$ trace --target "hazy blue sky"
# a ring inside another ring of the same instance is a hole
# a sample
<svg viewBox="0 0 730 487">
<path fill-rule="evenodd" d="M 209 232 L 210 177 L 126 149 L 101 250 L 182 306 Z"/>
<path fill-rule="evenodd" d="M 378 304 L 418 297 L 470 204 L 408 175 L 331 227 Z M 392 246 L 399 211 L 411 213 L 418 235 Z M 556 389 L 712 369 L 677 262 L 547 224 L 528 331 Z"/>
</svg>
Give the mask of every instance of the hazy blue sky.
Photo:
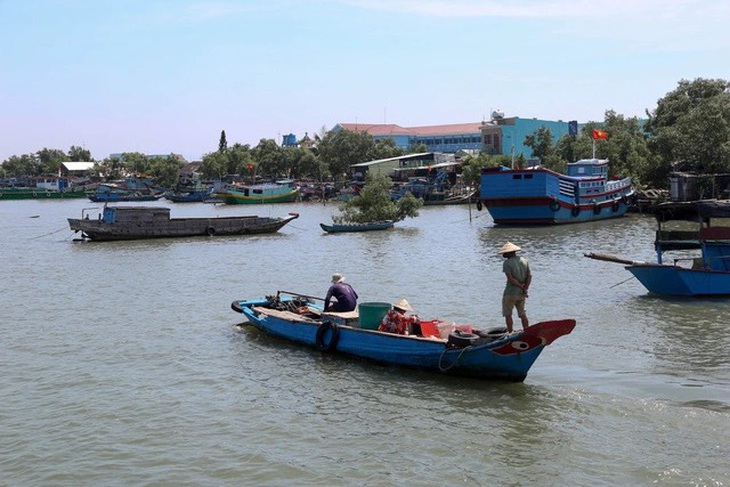
<svg viewBox="0 0 730 487">
<path fill-rule="evenodd" d="M 555 120 L 601 121 L 607 109 L 628 116 L 641 116 L 682 79 L 709 78 L 730 79 L 730 3 L 726 0 L 306 0 L 217 1 L 169 0 L 0 0 L 0 160 L 48 147 L 67 151 L 72 144 L 86 147 L 97 160 L 116 152 L 181 153 L 191 161 L 217 149 L 221 129 L 226 131 L 229 145 L 237 142 L 255 145 L 264 137 L 280 142 L 282 134 L 310 135 L 341 122 L 388 123 L 411 126 L 481 121 L 497 108 L 509 116 Z"/>
</svg>

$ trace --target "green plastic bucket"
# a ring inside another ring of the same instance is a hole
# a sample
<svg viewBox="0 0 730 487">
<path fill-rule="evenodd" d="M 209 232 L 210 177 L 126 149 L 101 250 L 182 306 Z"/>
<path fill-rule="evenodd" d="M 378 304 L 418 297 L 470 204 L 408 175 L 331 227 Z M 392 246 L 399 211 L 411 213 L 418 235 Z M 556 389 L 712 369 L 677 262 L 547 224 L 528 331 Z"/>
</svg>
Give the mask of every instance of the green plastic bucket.
<svg viewBox="0 0 730 487">
<path fill-rule="evenodd" d="M 359 324 L 360 328 L 371 329 L 377 329 L 386 313 L 391 309 L 391 304 L 382 302 L 371 302 L 367 303 L 362 303 L 358 305 L 359 317 Z"/>
</svg>

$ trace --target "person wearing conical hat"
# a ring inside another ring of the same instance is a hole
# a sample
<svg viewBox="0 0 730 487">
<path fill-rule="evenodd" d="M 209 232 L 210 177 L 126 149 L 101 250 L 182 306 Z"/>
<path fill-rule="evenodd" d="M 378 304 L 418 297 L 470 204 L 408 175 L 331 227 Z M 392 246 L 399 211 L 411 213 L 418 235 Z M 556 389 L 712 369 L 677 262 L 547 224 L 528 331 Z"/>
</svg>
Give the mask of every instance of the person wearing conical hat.
<svg viewBox="0 0 730 487">
<path fill-rule="evenodd" d="M 396 334 L 407 335 L 411 333 L 411 329 L 415 324 L 419 323 L 419 319 L 417 315 L 408 316 L 405 312 L 414 311 L 406 299 L 402 299 L 392 304 L 392 309 L 387 312 L 377 330 Z"/>
<path fill-rule="evenodd" d="M 332 275 L 331 285 L 327 292 L 324 303 L 324 308 L 326 311 L 343 312 L 352 311 L 356 309 L 358 296 L 356 292 L 350 284 L 344 282 L 345 278 L 341 273 L 336 273 Z M 335 301 L 331 304 L 333 297 Z"/>
<path fill-rule="evenodd" d="M 503 263 L 503 271 L 507 280 L 502 299 L 502 313 L 505 319 L 506 326 L 509 333 L 513 331 L 513 320 L 512 315 L 513 309 L 517 308 L 517 313 L 520 318 L 523 329 L 525 329 L 529 326 L 529 322 L 525 308 L 525 304 L 532 278 L 528 262 L 526 258 L 516 255 L 522 248 L 508 241 L 500 248 L 499 252 L 505 259 Z"/>
</svg>

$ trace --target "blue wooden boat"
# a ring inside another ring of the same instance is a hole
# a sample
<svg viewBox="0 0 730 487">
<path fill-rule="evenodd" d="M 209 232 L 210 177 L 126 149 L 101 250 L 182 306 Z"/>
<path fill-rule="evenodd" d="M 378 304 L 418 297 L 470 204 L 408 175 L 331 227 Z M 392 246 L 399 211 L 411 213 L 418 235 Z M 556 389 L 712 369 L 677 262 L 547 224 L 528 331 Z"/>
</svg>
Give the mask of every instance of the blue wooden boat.
<svg viewBox="0 0 730 487">
<path fill-rule="evenodd" d="M 482 170 L 479 209 L 482 204 L 486 207 L 496 224 L 528 224 L 532 225 L 573 223 L 599 220 L 623 216 L 631 204 L 635 194 L 630 178 L 608 180 L 608 159 L 583 159 L 568 164 L 567 174 L 561 174 L 548 169 L 538 168 L 531 169 L 487 168 Z"/>
<path fill-rule="evenodd" d="M 164 194 L 165 198 L 173 202 L 178 202 L 182 203 L 191 202 L 204 202 L 213 199 L 213 190 L 212 186 L 207 188 L 199 188 L 195 189 L 193 188 L 187 189 L 183 188 L 179 188 L 169 191 Z"/>
<path fill-rule="evenodd" d="M 393 228 L 394 222 L 390 220 L 364 223 L 340 224 L 334 224 L 328 225 L 320 222 L 320 227 L 325 231 L 329 233 L 360 232 L 382 230 Z"/>
<path fill-rule="evenodd" d="M 730 227 L 711 225 L 713 218 L 730 218 L 730 201 L 705 200 L 696 202 L 664 203 L 656 206 L 655 214 L 658 224 L 655 243 L 657 263 L 638 262 L 600 254 L 586 254 L 587 257 L 626 264 L 625 268 L 639 280 L 646 289 L 652 293 L 671 296 L 705 297 L 712 296 L 730 296 Z M 672 229 L 671 224 L 680 221 L 693 221 L 699 226 L 697 231 L 680 230 Z M 678 257 L 672 259 L 671 263 L 666 263 L 665 252 L 678 252 Z M 700 249 L 700 256 L 688 255 L 686 251 Z"/>
<path fill-rule="evenodd" d="M 88 194 L 88 198 L 94 202 L 121 202 L 144 201 L 153 201 L 161 199 L 164 195 L 164 189 L 155 187 L 151 179 L 132 176 L 126 178 L 124 182 L 120 184 L 116 183 L 108 183 L 100 184 L 95 191 Z"/>
<path fill-rule="evenodd" d="M 576 322 L 571 319 L 538 323 L 521 332 L 507 334 L 506 329 L 483 332 L 476 330 L 472 333 L 454 332 L 446 339 L 431 336 L 409 335 L 398 335 L 359 327 L 349 312 L 343 321 L 338 319 L 339 313 L 324 313 L 301 295 L 286 296 L 280 291 L 275 295 L 259 299 L 234 301 L 231 305 L 233 310 L 243 314 L 252 325 L 265 333 L 318 349 L 324 352 L 332 352 L 370 360 L 382 364 L 416 368 L 451 375 L 487 379 L 521 382 L 526 378 L 528 372 L 544 348 L 558 338 L 569 333 L 574 329 Z"/>
</svg>

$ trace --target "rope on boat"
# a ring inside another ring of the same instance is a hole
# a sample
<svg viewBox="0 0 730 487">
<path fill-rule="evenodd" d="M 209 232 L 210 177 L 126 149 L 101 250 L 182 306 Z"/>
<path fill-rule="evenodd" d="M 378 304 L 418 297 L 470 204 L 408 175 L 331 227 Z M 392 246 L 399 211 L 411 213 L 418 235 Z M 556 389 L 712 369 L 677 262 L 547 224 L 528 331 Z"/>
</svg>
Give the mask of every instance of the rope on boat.
<svg viewBox="0 0 730 487">
<path fill-rule="evenodd" d="M 68 228 L 65 226 L 57 230 L 44 234 L 33 237 L 29 237 L 28 240 L 30 240 L 40 238 L 54 234 L 64 230 Z"/>
<path fill-rule="evenodd" d="M 469 346 L 464 347 L 455 359 L 453 363 L 447 367 L 444 367 L 442 363 L 443 358 L 448 350 L 450 348 L 444 348 L 444 350 L 441 354 L 439 358 L 438 367 L 441 372 L 445 372 L 453 368 L 458 362 L 461 357 L 468 349 L 473 348 L 470 344 Z"/>
<path fill-rule="evenodd" d="M 610 287 L 609 289 L 616 287 L 620 285 L 629 281 L 630 280 L 635 278 L 636 277 L 632 275 L 632 276 L 625 280 L 611 286 Z"/>
</svg>

